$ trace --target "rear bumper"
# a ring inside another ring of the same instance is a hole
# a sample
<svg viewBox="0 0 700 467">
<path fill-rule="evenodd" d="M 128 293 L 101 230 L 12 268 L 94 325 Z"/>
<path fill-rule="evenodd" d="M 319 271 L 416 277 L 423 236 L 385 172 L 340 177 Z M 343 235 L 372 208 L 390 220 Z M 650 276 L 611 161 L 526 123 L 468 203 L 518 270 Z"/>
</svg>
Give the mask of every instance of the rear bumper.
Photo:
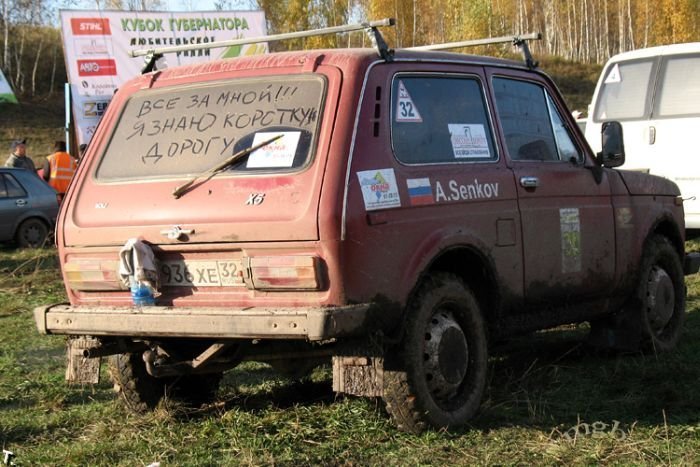
<svg viewBox="0 0 700 467">
<path fill-rule="evenodd" d="M 302 339 L 314 341 L 361 333 L 364 328 L 370 305 L 366 304 L 337 307 L 267 308 L 179 308 L 158 306 L 142 307 L 85 307 L 61 304 L 38 307 L 33 311 L 38 331 L 43 334 L 89 335 L 95 336 L 157 337 L 210 338 L 225 339 L 248 338 L 273 339 Z"/>
</svg>

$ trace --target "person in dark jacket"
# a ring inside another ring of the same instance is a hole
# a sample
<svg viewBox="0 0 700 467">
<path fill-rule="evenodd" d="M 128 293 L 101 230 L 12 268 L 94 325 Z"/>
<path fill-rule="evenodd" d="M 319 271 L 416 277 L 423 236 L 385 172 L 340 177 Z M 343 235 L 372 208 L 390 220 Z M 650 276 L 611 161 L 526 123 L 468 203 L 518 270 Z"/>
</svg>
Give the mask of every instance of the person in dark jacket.
<svg viewBox="0 0 700 467">
<path fill-rule="evenodd" d="M 11 149 L 12 153 L 5 163 L 5 167 L 13 167 L 26 169 L 36 174 L 36 168 L 31 158 L 26 155 L 26 139 L 22 139 L 20 140 L 16 140 L 11 143 Z"/>
</svg>

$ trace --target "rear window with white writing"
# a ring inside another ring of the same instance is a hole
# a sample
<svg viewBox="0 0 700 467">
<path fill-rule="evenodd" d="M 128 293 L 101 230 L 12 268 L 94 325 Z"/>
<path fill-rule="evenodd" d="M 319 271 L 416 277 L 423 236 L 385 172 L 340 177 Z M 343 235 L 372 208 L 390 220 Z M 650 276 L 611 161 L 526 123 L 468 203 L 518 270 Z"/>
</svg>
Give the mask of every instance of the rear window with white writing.
<svg viewBox="0 0 700 467">
<path fill-rule="evenodd" d="M 279 136 L 274 142 L 243 158 L 229 168 L 228 172 L 293 171 L 307 165 L 312 155 L 321 116 L 326 84 L 323 78 L 316 76 L 286 76 L 277 78 L 234 80 L 203 86 L 177 87 L 154 91 L 140 91 L 130 98 L 123 111 L 96 172 L 97 180 L 104 181 L 138 180 L 195 175 L 214 167 L 243 150 Z"/>
</svg>

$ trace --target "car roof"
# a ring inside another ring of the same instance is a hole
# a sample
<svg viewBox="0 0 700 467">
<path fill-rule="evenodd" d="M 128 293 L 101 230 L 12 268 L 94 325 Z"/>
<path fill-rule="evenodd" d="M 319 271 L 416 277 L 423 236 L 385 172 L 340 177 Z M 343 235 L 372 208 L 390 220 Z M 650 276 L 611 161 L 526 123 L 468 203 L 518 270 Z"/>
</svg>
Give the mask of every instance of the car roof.
<svg viewBox="0 0 700 467">
<path fill-rule="evenodd" d="M 382 60 L 375 49 L 365 48 L 350 48 L 346 49 L 316 49 L 299 51 L 281 52 L 219 60 L 169 68 L 146 74 L 133 79 L 142 87 L 151 87 L 156 80 L 161 86 L 172 80 L 179 80 L 189 77 L 197 77 L 240 70 L 265 69 L 307 65 L 312 68 L 317 65 L 331 65 L 347 71 L 367 67 L 371 63 Z M 445 62 L 514 68 L 528 71 L 525 62 L 480 55 L 473 55 L 439 51 L 424 51 L 405 49 L 396 49 L 391 60 L 400 61 L 429 62 Z"/>
<path fill-rule="evenodd" d="M 38 176 L 26 169 L 13 167 L 0 167 L 0 173 L 6 173 L 11 174 L 20 181 L 25 188 L 29 185 L 32 191 L 37 190 L 44 190 L 45 188 L 53 192 L 54 190 Z"/>
<path fill-rule="evenodd" d="M 30 172 L 26 169 L 18 167 L 0 167 L 0 172 L 12 173 L 16 174 L 17 173 L 21 173 L 25 172 L 29 173 Z"/>
<path fill-rule="evenodd" d="M 696 52 L 700 52 L 700 42 L 693 42 L 691 43 L 684 43 L 665 45 L 641 49 L 625 52 L 615 55 L 609 59 L 609 63 L 632 59 L 652 57 L 654 56 L 684 54 Z"/>
</svg>

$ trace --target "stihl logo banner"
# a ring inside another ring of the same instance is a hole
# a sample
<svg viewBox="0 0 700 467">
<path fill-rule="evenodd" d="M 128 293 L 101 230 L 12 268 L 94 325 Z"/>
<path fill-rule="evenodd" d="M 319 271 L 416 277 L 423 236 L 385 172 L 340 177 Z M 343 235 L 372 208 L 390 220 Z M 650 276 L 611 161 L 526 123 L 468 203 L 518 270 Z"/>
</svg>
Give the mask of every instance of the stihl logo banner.
<svg viewBox="0 0 700 467">
<path fill-rule="evenodd" d="M 111 31 L 109 19 L 105 18 L 71 18 L 71 27 L 73 35 L 111 35 Z"/>
<path fill-rule="evenodd" d="M 79 76 L 117 76 L 116 63 L 114 59 L 95 59 L 93 60 L 77 60 L 78 68 L 78 72 Z"/>
</svg>

